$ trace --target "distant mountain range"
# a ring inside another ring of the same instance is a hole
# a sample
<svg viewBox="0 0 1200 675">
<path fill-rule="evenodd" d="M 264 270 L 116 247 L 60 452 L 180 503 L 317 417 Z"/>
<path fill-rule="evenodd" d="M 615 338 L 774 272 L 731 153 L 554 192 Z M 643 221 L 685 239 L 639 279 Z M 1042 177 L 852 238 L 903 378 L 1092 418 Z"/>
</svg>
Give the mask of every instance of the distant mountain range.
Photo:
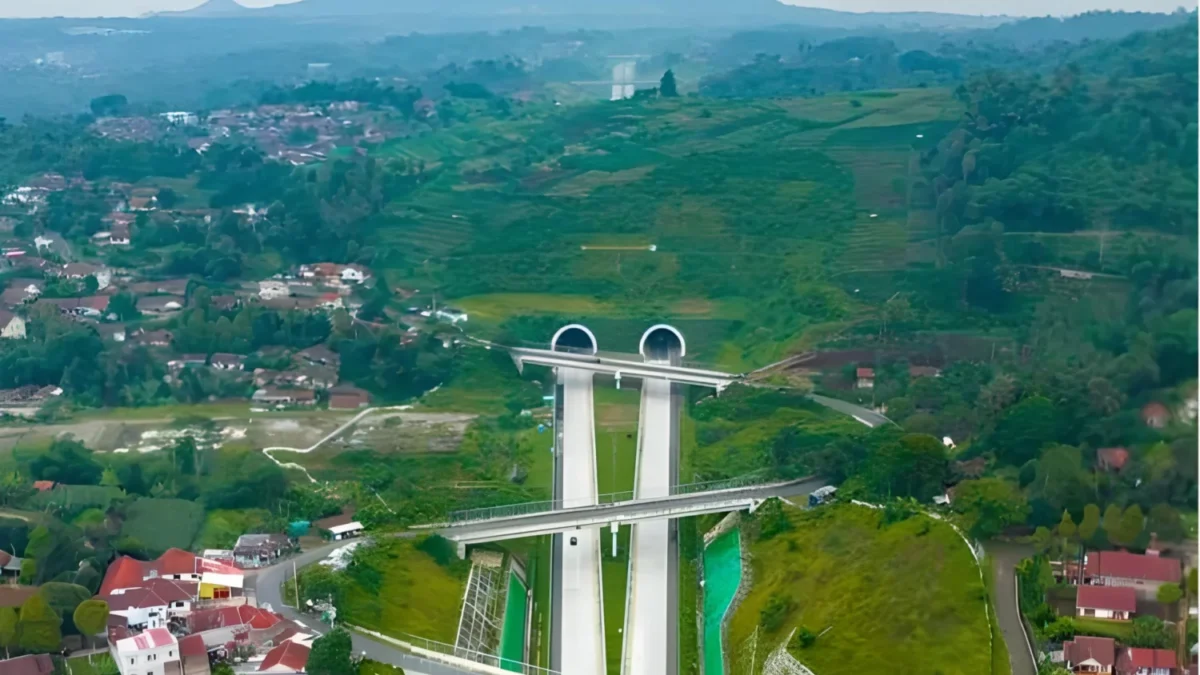
<svg viewBox="0 0 1200 675">
<path fill-rule="evenodd" d="M 730 17 L 759 17 L 777 22 L 836 28 L 937 28 L 956 29 L 991 28 L 1014 19 L 1004 16 L 972 16 L 942 13 L 910 12 L 887 12 L 855 13 L 790 5 L 773 0 L 585 0 L 426 0 L 308 0 L 256 9 L 247 8 L 232 0 L 208 0 L 204 4 L 186 11 L 160 13 L 156 16 L 209 18 L 270 17 L 297 19 L 410 15 L 457 17 L 555 18 L 601 16 L 612 17 L 626 16 L 634 18 L 678 17 L 690 20 Z"/>
<path fill-rule="evenodd" d="M 202 18 L 243 16 L 255 14 L 256 10 L 245 7 L 234 0 L 208 0 L 202 4 L 189 10 L 157 13 L 154 16 L 202 17 Z"/>
</svg>

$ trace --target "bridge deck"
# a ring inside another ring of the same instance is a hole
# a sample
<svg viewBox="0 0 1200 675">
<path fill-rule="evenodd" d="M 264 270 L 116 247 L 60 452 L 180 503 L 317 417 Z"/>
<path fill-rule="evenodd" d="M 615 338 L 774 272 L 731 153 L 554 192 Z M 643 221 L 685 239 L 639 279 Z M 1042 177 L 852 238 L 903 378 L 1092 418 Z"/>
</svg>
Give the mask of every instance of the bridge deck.
<svg viewBox="0 0 1200 675">
<path fill-rule="evenodd" d="M 656 520 L 635 523 L 632 535 L 629 613 L 627 617 L 622 671 L 623 675 L 657 675 L 668 672 L 668 645 L 673 644 L 667 629 L 675 623 L 668 620 L 669 578 L 671 542 L 669 520 Z M 642 388 L 636 495 L 638 499 L 661 499 L 670 495 L 671 391 L 671 383 L 660 380 L 646 380 Z"/>
<path fill-rule="evenodd" d="M 772 497 L 788 497 L 804 495 L 824 485 L 823 481 L 811 478 L 778 483 L 680 495 L 657 499 L 635 499 L 620 502 L 484 520 L 443 527 L 438 530 L 441 535 L 454 541 L 466 543 L 478 543 L 557 533 L 604 526 L 613 523 L 626 524 L 745 509 L 757 502 Z"/>
<path fill-rule="evenodd" d="M 592 529 L 573 533 L 563 539 L 560 576 L 562 591 L 562 611 L 554 620 L 560 622 L 561 635 L 572 641 L 563 668 L 574 675 L 605 675 L 605 660 L 600 569 L 600 548 L 599 533 Z M 595 503 L 597 496 L 594 437 L 593 376 L 591 372 L 564 368 L 558 372 L 564 385 L 562 453 L 563 463 L 563 495 L 566 499 Z M 544 531 L 539 534 L 549 534 L 553 531 Z"/>
</svg>

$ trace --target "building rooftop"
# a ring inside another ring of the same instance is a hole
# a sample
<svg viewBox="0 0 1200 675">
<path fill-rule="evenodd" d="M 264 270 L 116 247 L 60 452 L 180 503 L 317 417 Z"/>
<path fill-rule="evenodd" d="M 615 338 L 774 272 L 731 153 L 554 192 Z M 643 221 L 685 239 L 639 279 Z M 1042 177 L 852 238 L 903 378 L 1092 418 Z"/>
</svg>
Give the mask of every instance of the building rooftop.
<svg viewBox="0 0 1200 675">
<path fill-rule="evenodd" d="M 1115 660 L 1115 643 L 1113 639 L 1094 637 L 1078 636 L 1072 641 L 1065 642 L 1063 646 L 1064 656 L 1067 662 L 1075 666 L 1091 661 L 1102 668 L 1111 668 Z"/>
<path fill-rule="evenodd" d="M 1094 551 L 1086 554 L 1085 561 L 1085 573 L 1090 576 L 1102 576 L 1135 579 L 1168 583 L 1178 583 L 1182 578 L 1180 560 L 1153 555 L 1136 554 L 1123 551 Z"/>
<path fill-rule="evenodd" d="M 1078 587 L 1076 604 L 1077 608 L 1094 609 L 1128 612 L 1135 612 L 1137 608 L 1136 591 L 1131 587 L 1084 585 Z"/>
</svg>

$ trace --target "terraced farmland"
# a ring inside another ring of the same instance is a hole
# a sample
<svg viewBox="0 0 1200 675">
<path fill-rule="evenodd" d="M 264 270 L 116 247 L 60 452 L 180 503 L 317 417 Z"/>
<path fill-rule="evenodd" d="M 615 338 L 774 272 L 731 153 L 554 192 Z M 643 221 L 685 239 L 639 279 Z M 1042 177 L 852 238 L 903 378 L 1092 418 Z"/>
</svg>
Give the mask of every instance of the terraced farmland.
<svg viewBox="0 0 1200 675">
<path fill-rule="evenodd" d="M 845 286 L 844 277 L 931 263 L 935 257 L 925 243 L 935 234 L 928 196 L 914 159 L 926 142 L 958 117 L 957 104 L 947 91 L 922 89 L 793 100 L 745 102 L 693 99 L 588 104 L 561 108 L 528 106 L 514 119 L 483 118 L 379 148 L 379 152 L 427 163 L 431 180 L 392 204 L 377 226 L 378 238 L 390 281 L 437 291 L 450 302 L 462 297 L 482 322 L 471 326 L 475 332 L 529 336 L 564 318 L 595 320 L 622 340 L 649 320 L 687 320 L 706 345 L 698 353 L 742 368 L 775 355 L 809 328 L 852 318 L 866 308 L 851 301 L 837 317 L 794 296 L 797 284 Z M 543 298 L 525 307 L 487 308 L 488 298 Z M 682 316 L 674 308 L 700 297 L 719 301 Z"/>
</svg>

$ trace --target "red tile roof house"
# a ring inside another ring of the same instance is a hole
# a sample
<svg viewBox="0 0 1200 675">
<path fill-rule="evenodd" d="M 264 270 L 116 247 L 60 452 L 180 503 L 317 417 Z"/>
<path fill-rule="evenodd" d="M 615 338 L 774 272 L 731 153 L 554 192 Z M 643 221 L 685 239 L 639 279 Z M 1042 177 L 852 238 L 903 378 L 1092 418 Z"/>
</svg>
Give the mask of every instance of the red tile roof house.
<svg viewBox="0 0 1200 675">
<path fill-rule="evenodd" d="M 150 675 L 179 675 L 181 671 L 181 658 L 179 645 L 175 637 L 165 628 L 154 628 L 146 632 L 118 640 L 110 646 L 110 652 L 123 675 L 143 674 Z"/>
<path fill-rule="evenodd" d="M 1141 416 L 1145 424 L 1152 428 L 1164 428 L 1170 419 L 1170 412 L 1164 404 L 1157 402 L 1152 402 L 1145 405 L 1141 411 Z"/>
<path fill-rule="evenodd" d="M 49 654 L 32 654 L 0 661 L 0 675 L 51 675 L 54 671 L 54 664 Z"/>
<path fill-rule="evenodd" d="M 1179 583 L 1182 577 L 1180 560 L 1158 556 L 1158 552 L 1150 548 L 1145 555 L 1136 554 L 1123 551 L 1095 551 L 1085 554 L 1084 571 L 1084 582 L 1093 585 L 1133 587 L 1141 597 L 1153 598 L 1160 586 L 1166 583 Z"/>
<path fill-rule="evenodd" d="M 329 391 L 329 401 L 328 405 L 329 409 L 353 410 L 365 407 L 370 404 L 370 394 L 364 390 L 352 387 L 337 387 Z"/>
<path fill-rule="evenodd" d="M 1132 588 L 1117 586 L 1093 586 L 1085 585 L 1077 587 L 1076 612 L 1077 616 L 1119 620 L 1130 619 L 1136 613 L 1137 603 L 1136 591 Z"/>
<path fill-rule="evenodd" d="M 1175 652 L 1164 649 L 1127 648 L 1122 650 L 1116 662 L 1116 675 L 1178 675 L 1177 663 Z"/>
<path fill-rule="evenodd" d="M 109 605 L 111 615 L 124 617 L 128 628 L 135 631 L 166 627 L 169 619 L 189 613 L 198 589 L 198 583 L 158 578 L 142 581 L 140 587 L 117 589 L 102 597 Z"/>
<path fill-rule="evenodd" d="M 207 647 L 200 635 L 189 635 L 179 640 L 179 648 L 182 659 L 183 675 L 209 675 L 211 671 Z"/>
<path fill-rule="evenodd" d="M 1097 457 L 1096 461 L 1097 469 L 1112 472 L 1119 472 L 1123 470 L 1127 463 L 1129 458 L 1129 453 L 1127 449 L 1122 447 L 1111 447 L 1097 449 Z"/>
<path fill-rule="evenodd" d="M 267 644 L 278 644 L 289 637 L 302 632 L 299 625 L 263 609 L 244 605 L 194 611 L 185 619 L 188 632 L 201 637 L 210 650 L 226 649 L 230 644 L 261 646 Z"/>
<path fill-rule="evenodd" d="M 1066 667 L 1074 673 L 1112 673 L 1115 660 L 1115 643 L 1113 639 L 1093 637 L 1077 636 L 1074 640 L 1065 642 L 1063 648 Z"/>
<path fill-rule="evenodd" d="M 875 374 L 873 368 L 863 368 L 861 367 L 856 369 L 856 375 L 857 379 L 856 384 L 857 388 L 862 389 L 869 389 L 874 387 L 874 378 Z"/>
<path fill-rule="evenodd" d="M 272 649 L 266 656 L 258 668 L 258 672 L 279 673 L 304 673 L 311 650 L 308 645 L 292 640 L 288 640 Z"/>
<path fill-rule="evenodd" d="M 109 566 L 98 592 L 98 596 L 107 596 L 118 590 L 145 587 L 156 578 L 183 582 L 199 583 L 206 572 L 214 572 L 223 574 L 236 573 L 236 569 L 200 557 L 192 553 L 172 547 L 155 561 L 140 561 L 128 556 L 121 556 Z"/>
</svg>

